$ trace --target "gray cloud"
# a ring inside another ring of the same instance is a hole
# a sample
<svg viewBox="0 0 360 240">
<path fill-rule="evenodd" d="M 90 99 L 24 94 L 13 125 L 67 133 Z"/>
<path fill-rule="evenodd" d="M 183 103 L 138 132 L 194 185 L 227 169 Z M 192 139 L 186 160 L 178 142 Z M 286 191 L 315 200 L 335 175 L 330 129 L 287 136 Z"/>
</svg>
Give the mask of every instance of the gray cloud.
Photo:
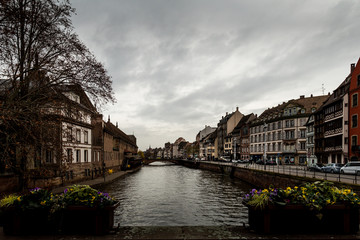
<svg viewBox="0 0 360 240">
<path fill-rule="evenodd" d="M 109 0 L 105 1 L 93 0 L 77 0 L 72 2 L 78 13 L 73 19 L 75 30 L 84 42 L 105 65 L 114 81 L 114 89 L 118 102 L 113 106 L 108 106 L 103 115 L 112 114 L 112 121 L 118 121 L 123 131 L 135 132 L 138 138 L 138 144 L 143 150 L 150 145 L 154 147 L 161 146 L 167 141 L 175 141 L 177 137 L 181 136 L 190 141 L 194 140 L 197 132 L 206 125 L 215 126 L 223 114 L 233 111 L 237 105 L 244 114 L 253 112 L 259 114 L 265 109 L 301 95 L 322 95 L 321 87 L 323 83 L 327 91 L 331 91 L 337 87 L 349 72 L 349 64 L 358 60 L 360 49 L 360 23 L 357 15 L 360 10 L 360 2 L 355 0 L 342 1 L 332 0 L 325 1 L 317 0 L 296 1 L 278 0 L 241 1 L 233 0 L 181 0 L 177 1 L 157 0 Z"/>
</svg>

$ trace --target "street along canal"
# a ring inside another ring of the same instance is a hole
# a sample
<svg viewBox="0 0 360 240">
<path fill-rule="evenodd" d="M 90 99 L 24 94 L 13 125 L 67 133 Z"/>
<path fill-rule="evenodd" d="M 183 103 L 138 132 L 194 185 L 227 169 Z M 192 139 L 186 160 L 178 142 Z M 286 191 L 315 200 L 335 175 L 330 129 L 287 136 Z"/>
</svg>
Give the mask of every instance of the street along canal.
<svg viewBox="0 0 360 240">
<path fill-rule="evenodd" d="M 241 202 L 242 198 L 252 187 L 238 179 L 234 179 L 224 175 L 204 170 L 192 169 L 177 165 L 156 162 L 144 167 L 139 171 L 118 180 L 106 186 L 102 189 L 121 202 L 115 213 L 115 226 L 120 222 L 120 226 L 202 226 L 241 225 L 248 223 L 248 210 Z"/>
</svg>

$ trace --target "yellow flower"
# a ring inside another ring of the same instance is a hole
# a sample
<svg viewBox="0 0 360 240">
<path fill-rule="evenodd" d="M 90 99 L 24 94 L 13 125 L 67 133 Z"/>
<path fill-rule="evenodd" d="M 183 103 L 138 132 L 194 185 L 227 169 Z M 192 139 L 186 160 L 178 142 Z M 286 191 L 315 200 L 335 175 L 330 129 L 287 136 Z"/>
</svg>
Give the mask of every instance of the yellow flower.
<svg viewBox="0 0 360 240">
<path fill-rule="evenodd" d="M 46 204 L 46 200 L 43 201 L 39 204 L 44 205 Z"/>
<path fill-rule="evenodd" d="M 327 199 L 326 202 L 328 204 L 330 204 L 330 199 Z"/>
<path fill-rule="evenodd" d="M 21 197 L 19 196 L 17 199 L 17 201 L 21 201 Z"/>
<path fill-rule="evenodd" d="M 112 174 L 113 172 L 112 168 L 111 170 L 110 168 L 108 171 L 109 174 Z"/>
</svg>

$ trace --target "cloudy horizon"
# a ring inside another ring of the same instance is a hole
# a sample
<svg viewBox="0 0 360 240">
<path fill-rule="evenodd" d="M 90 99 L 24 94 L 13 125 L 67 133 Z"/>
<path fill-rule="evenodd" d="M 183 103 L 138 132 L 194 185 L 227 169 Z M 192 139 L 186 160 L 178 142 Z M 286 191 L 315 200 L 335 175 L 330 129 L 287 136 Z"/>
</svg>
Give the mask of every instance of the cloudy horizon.
<svg viewBox="0 0 360 240">
<path fill-rule="evenodd" d="M 72 17 L 74 30 L 99 61 L 103 63 L 113 81 L 113 87 L 117 103 L 106 105 L 102 112 L 106 121 L 109 115 L 113 123 L 118 122 L 119 128 L 126 133 L 135 135 L 140 151 L 150 147 L 164 147 L 165 142 L 173 142 L 180 136 L 191 142 L 195 141 L 196 134 L 207 125 L 216 127 L 219 120 L 228 112 L 234 112 L 237 106 L 242 114 L 260 114 L 265 110 L 286 101 L 304 96 L 327 94 L 337 88 L 350 72 L 350 64 L 357 62 L 360 56 L 360 23 L 358 15 L 360 11 L 360 2 L 355 0 L 335 1 L 308 0 L 304 1 L 270 0 L 178 0 L 174 1 L 162 0 L 71 0 L 77 14 Z"/>
</svg>

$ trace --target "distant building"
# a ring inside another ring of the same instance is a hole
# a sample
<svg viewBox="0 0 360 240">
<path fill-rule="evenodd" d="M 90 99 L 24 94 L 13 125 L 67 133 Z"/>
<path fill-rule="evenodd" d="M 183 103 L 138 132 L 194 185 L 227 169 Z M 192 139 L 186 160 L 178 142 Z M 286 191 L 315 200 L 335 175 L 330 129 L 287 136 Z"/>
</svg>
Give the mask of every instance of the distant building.
<svg viewBox="0 0 360 240">
<path fill-rule="evenodd" d="M 349 151 L 348 143 L 349 127 L 348 123 L 349 121 L 348 117 L 349 111 L 349 89 L 351 76 L 351 72 L 340 85 L 337 89 L 335 89 L 326 102 L 322 105 L 320 109 L 314 113 L 315 121 L 314 125 L 315 137 L 315 152 L 318 162 L 326 164 L 327 163 L 344 163 L 348 161 L 348 149 Z"/>
<path fill-rule="evenodd" d="M 251 114 L 244 116 L 236 126 L 233 131 L 229 134 L 232 139 L 233 144 L 232 147 L 232 153 L 235 153 L 234 157 L 235 159 L 246 160 L 250 160 L 250 126 L 251 122 L 257 117 L 252 113 Z"/>
<path fill-rule="evenodd" d="M 207 156 L 206 141 L 205 143 L 207 135 L 208 136 L 215 131 L 216 131 L 216 128 L 205 125 L 205 128 L 199 132 L 199 141 L 198 139 L 199 145 L 199 154 L 201 158 L 205 158 Z"/>
<path fill-rule="evenodd" d="M 238 106 L 235 111 L 230 114 L 226 113 L 226 115 L 222 117 L 217 126 L 217 142 L 215 143 L 217 146 L 217 151 L 215 157 L 217 158 L 223 155 L 231 155 L 232 143 L 232 139 L 228 137 L 228 134 L 231 133 L 241 119 L 244 115 L 240 112 L 239 111 Z"/>
<path fill-rule="evenodd" d="M 349 138 L 350 142 L 349 146 L 349 156 L 351 161 L 358 161 L 360 157 L 360 124 L 359 126 L 360 112 L 359 100 L 360 92 L 360 57 L 357 64 L 351 64 L 351 72 L 352 74 L 350 82 L 349 95 Z"/>
</svg>

